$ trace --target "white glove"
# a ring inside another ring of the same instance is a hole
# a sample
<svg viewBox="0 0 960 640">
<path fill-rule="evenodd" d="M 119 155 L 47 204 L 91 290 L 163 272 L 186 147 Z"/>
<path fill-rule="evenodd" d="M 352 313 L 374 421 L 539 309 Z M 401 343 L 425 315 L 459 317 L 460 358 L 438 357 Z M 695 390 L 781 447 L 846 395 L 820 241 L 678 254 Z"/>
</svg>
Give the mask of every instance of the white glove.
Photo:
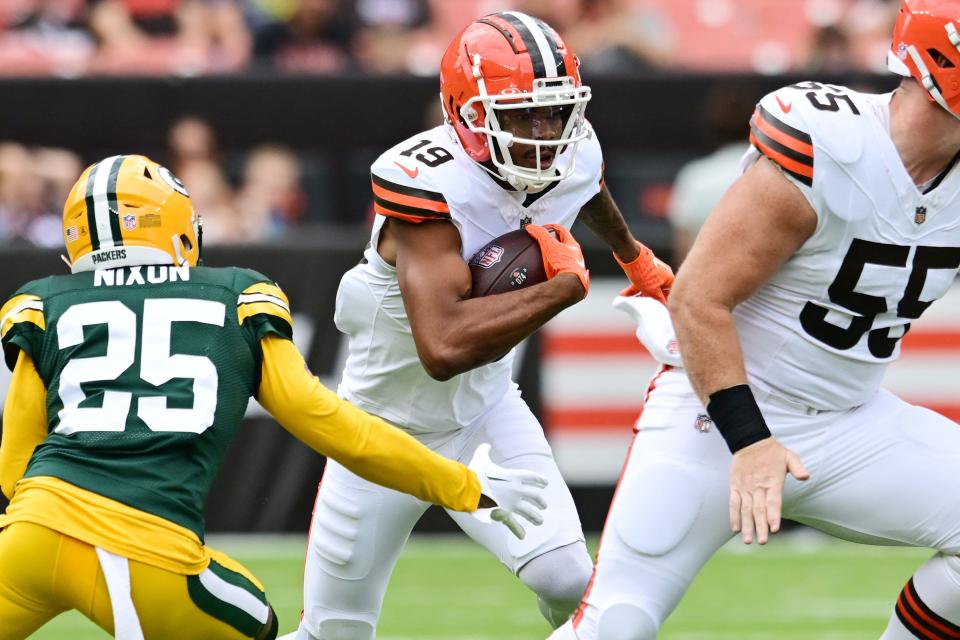
<svg viewBox="0 0 960 640">
<path fill-rule="evenodd" d="M 652 298 L 636 296 L 629 297 L 617 296 L 613 302 L 613 307 L 624 311 L 637 322 L 636 337 L 654 359 L 662 363 L 677 367 L 682 367 L 682 362 L 675 332 L 666 306 Z"/>
<path fill-rule="evenodd" d="M 548 484 L 544 477 L 533 471 L 500 467 L 492 462 L 489 456 L 490 445 L 485 443 L 478 446 L 468 466 L 479 478 L 483 495 L 495 501 L 498 506 L 479 509 L 471 514 L 483 523 L 499 522 L 506 526 L 515 537 L 522 540 L 525 536 L 525 531 L 516 516 L 520 516 L 535 526 L 543 523 L 542 511 L 547 507 L 543 490 Z"/>
</svg>

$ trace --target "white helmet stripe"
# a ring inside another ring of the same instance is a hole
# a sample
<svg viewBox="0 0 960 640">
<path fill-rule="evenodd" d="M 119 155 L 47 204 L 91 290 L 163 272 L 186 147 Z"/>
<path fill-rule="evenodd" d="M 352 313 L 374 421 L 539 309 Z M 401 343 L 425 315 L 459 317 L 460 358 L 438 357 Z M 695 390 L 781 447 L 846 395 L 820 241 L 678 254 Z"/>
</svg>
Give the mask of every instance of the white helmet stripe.
<svg viewBox="0 0 960 640">
<path fill-rule="evenodd" d="M 92 199 L 94 217 L 99 244 L 98 249 L 103 249 L 116 246 L 118 238 L 115 238 L 111 225 L 109 205 L 111 197 L 116 198 L 110 191 L 111 175 L 115 176 L 117 171 L 125 156 L 114 156 L 99 162 L 93 174 L 89 179 L 93 186 L 88 192 L 88 197 Z"/>
<path fill-rule="evenodd" d="M 557 64 L 546 33 L 536 21 L 528 15 L 520 12 L 512 11 L 504 12 L 517 19 L 525 26 L 532 36 L 536 44 L 539 55 L 543 62 L 546 77 L 551 78 L 558 77 L 558 73 Z M 535 55 L 532 50 L 530 55 Z"/>
</svg>

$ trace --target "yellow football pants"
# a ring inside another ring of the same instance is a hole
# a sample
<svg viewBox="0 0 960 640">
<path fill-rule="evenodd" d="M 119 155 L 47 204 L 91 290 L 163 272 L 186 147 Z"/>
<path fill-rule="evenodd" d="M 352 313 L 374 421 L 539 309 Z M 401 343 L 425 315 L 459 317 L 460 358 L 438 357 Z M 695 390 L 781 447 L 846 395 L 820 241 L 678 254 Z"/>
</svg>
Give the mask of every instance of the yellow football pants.
<svg viewBox="0 0 960 640">
<path fill-rule="evenodd" d="M 0 640 L 22 640 L 61 612 L 75 609 L 112 634 L 114 629 L 112 607 L 103 573 L 94 547 L 45 527 L 27 522 L 18 522 L 0 531 Z M 262 588 L 245 568 L 222 553 L 211 550 L 211 566 L 198 576 L 184 576 L 129 560 L 131 595 L 145 640 L 241 640 L 253 638 L 267 640 L 277 637 L 277 624 L 274 613 L 266 602 Z"/>
</svg>

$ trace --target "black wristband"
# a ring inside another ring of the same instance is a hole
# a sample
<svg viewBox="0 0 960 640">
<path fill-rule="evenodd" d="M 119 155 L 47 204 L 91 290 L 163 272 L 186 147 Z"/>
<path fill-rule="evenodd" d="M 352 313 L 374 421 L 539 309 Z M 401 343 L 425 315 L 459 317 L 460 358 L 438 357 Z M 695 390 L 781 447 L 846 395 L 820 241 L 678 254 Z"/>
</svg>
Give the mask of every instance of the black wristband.
<svg viewBox="0 0 960 640">
<path fill-rule="evenodd" d="M 710 395 L 707 411 L 711 419 L 726 442 L 732 454 L 771 435 L 759 407 L 748 385 L 742 384 L 718 391 Z"/>
</svg>

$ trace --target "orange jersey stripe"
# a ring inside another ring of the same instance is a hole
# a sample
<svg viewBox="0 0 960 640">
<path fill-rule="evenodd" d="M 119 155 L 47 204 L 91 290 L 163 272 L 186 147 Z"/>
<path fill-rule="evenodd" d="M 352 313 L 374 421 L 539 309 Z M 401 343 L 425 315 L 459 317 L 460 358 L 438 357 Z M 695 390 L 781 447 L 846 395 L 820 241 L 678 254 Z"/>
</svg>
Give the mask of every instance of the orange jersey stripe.
<svg viewBox="0 0 960 640">
<path fill-rule="evenodd" d="M 783 168 L 813 180 L 813 168 L 791 159 L 779 152 L 760 142 L 752 132 L 750 135 L 750 142 L 753 144 L 772 160 L 780 164 Z"/>
<path fill-rule="evenodd" d="M 389 217 L 402 219 L 409 222 L 418 223 L 426 221 L 438 220 L 443 219 L 442 217 L 426 212 L 421 216 L 395 211 L 387 208 L 378 203 L 374 203 L 374 209 L 375 213 Z"/>
<path fill-rule="evenodd" d="M 897 603 L 896 608 L 898 612 L 907 622 L 910 631 L 915 634 L 921 634 L 922 637 L 928 640 L 940 640 L 938 636 L 932 633 L 920 625 L 919 623 L 908 610 L 901 599 Z"/>
<path fill-rule="evenodd" d="M 375 183 L 370 183 L 374 194 L 385 200 L 401 205 L 423 209 L 442 214 L 450 214 L 449 206 L 445 203 L 403 194 L 383 188 Z"/>
<path fill-rule="evenodd" d="M 905 599 L 910 611 L 927 623 L 927 625 L 934 628 L 944 634 L 943 638 L 960 638 L 960 632 L 951 629 L 929 616 L 915 600 L 908 584 L 903 590 L 902 595 Z"/>
<path fill-rule="evenodd" d="M 753 118 L 751 123 L 756 125 L 761 131 L 772 139 L 797 152 L 814 158 L 814 150 L 812 145 L 796 138 L 777 128 L 769 122 L 762 115 L 759 111 L 755 111 Z"/>
</svg>

